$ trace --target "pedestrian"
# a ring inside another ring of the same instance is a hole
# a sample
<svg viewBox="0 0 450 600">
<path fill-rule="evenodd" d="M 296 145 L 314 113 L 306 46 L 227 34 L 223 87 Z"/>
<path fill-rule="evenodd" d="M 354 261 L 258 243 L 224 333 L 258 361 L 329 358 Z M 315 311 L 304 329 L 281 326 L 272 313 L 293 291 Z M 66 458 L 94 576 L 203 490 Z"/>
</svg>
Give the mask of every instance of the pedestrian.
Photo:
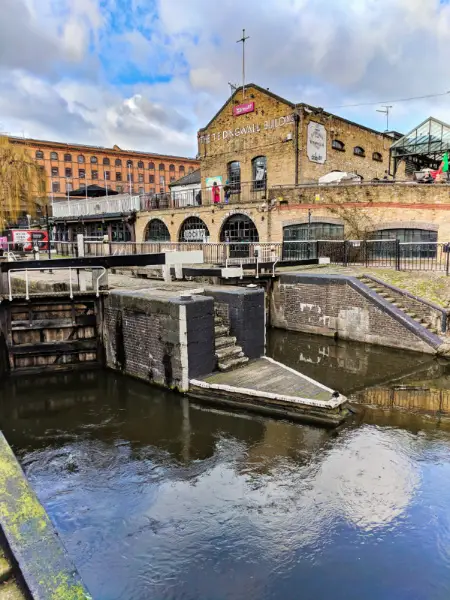
<svg viewBox="0 0 450 600">
<path fill-rule="evenodd" d="M 202 204 L 202 198 L 201 191 L 200 189 L 196 195 L 196 202 L 198 206 L 201 206 Z"/>
<path fill-rule="evenodd" d="M 229 181 L 227 180 L 225 185 L 224 188 L 224 200 L 225 204 L 228 204 L 230 199 L 231 193 L 231 188 L 229 184 Z"/>
<path fill-rule="evenodd" d="M 217 183 L 218 182 L 214 182 L 212 190 L 213 199 L 213 203 L 215 204 L 219 204 L 220 202 L 220 189 Z"/>
</svg>

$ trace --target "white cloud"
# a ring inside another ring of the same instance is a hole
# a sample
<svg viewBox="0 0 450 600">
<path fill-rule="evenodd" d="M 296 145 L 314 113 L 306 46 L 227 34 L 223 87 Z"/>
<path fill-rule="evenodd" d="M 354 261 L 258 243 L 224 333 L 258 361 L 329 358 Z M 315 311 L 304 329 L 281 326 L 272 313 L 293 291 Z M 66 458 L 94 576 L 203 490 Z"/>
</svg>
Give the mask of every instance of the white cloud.
<svg viewBox="0 0 450 600">
<path fill-rule="evenodd" d="M 7 87 L 0 102 L 3 128 L 35 136 L 54 137 L 101 144 L 119 143 L 127 147 L 195 154 L 197 129 L 207 123 L 229 94 L 228 82 L 241 83 L 241 46 L 235 42 L 241 36 L 241 24 L 248 24 L 247 78 L 296 102 L 304 101 L 331 109 L 336 105 L 401 98 L 446 90 L 445 75 L 450 49 L 450 6 L 437 0 L 315 0 L 252 0 L 238 5 L 237 0 L 223 0 L 213 6 L 206 0 L 159 0 L 156 6 L 149 0 L 57 0 L 3 0 L 0 27 L 0 77 Z M 450 96 L 393 106 L 391 125 L 397 129 L 408 129 L 430 114 L 450 121 Z M 371 107 L 335 109 L 336 113 L 382 129 L 384 119 Z"/>
</svg>

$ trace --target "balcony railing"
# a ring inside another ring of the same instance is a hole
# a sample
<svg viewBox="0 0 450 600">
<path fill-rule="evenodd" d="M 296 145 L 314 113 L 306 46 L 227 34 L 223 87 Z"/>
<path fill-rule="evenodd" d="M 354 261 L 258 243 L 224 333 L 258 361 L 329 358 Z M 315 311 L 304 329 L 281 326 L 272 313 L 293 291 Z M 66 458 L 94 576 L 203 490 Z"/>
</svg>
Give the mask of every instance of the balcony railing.
<svg viewBox="0 0 450 600">
<path fill-rule="evenodd" d="M 109 214 L 126 213 L 140 210 L 140 197 L 127 195 L 123 195 L 102 197 L 100 198 L 75 199 L 64 202 L 57 202 L 53 204 L 53 217 L 57 218 L 76 217 L 102 215 Z"/>
<path fill-rule="evenodd" d="M 226 186 L 220 185 L 216 194 L 212 188 L 203 188 L 157 194 L 148 194 L 141 196 L 141 210 L 146 211 L 183 208 L 189 208 L 201 206 L 208 206 L 216 203 L 225 204 L 238 204 L 250 202 L 264 202 L 268 197 L 268 191 L 263 182 L 243 182 L 239 184 L 230 185 L 228 193 L 224 190 Z"/>
</svg>

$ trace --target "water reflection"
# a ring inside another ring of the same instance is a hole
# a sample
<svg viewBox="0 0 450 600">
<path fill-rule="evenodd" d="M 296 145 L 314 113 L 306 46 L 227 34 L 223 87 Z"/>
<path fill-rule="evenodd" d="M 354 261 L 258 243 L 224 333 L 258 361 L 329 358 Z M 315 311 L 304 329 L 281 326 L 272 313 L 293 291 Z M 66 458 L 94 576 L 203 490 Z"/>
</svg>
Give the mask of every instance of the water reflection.
<svg viewBox="0 0 450 600">
<path fill-rule="evenodd" d="M 337 432 L 254 416 L 209 409 L 111 372 L 17 380 L 1 390 L 0 423 L 96 600 L 199 599 L 223 600 L 298 598 L 300 589 L 304 598 L 443 599 L 449 594 L 450 434 L 414 420 L 414 426 L 401 429 L 371 413 L 371 423 L 353 424 Z"/>
</svg>

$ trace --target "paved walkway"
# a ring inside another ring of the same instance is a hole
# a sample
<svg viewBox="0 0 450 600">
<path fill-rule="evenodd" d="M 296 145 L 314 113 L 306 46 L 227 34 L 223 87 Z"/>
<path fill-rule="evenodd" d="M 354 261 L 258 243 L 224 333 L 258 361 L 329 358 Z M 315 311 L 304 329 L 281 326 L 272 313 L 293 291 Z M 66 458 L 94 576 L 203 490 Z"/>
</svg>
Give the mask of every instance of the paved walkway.
<svg viewBox="0 0 450 600">
<path fill-rule="evenodd" d="M 192 380 L 191 384 L 212 389 L 218 389 L 265 398 L 298 404 L 304 404 L 313 406 L 332 407 L 338 406 L 346 401 L 344 397 L 337 395 L 334 391 L 296 371 L 268 357 L 264 357 L 253 361 L 242 367 L 228 372 L 215 373 L 197 380 Z"/>
</svg>

